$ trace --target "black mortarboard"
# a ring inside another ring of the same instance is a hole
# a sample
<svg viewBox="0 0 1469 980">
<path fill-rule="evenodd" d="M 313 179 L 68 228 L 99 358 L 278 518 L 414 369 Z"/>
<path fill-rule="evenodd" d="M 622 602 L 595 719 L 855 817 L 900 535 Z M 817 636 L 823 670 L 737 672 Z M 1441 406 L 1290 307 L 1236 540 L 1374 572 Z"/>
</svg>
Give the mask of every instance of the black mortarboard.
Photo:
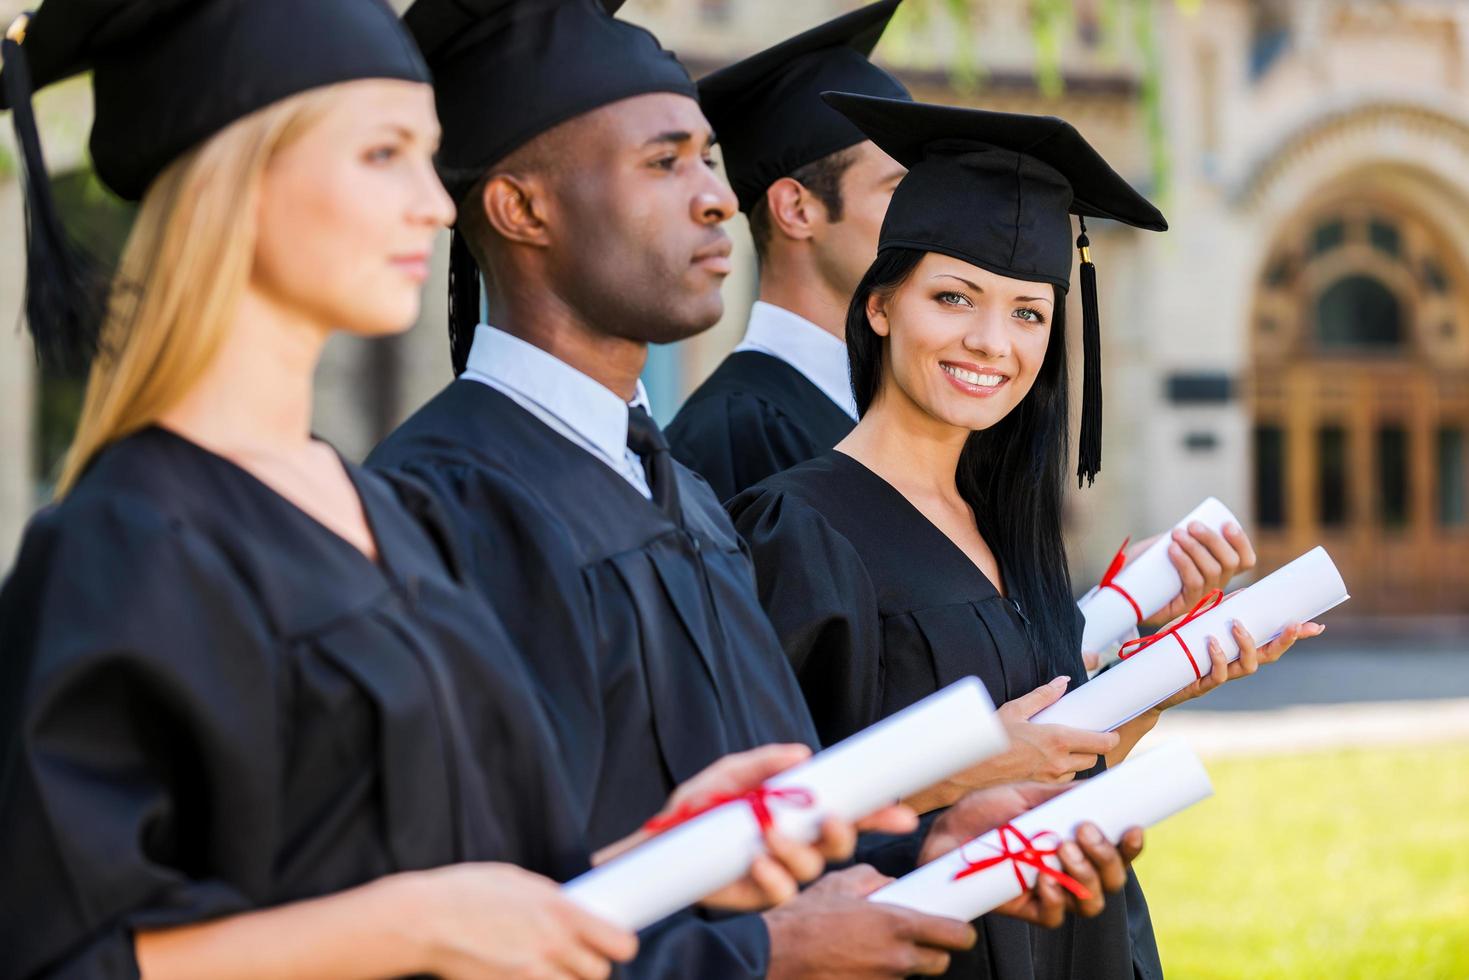
<svg viewBox="0 0 1469 980">
<path fill-rule="evenodd" d="M 647 30 L 611 17 L 621 0 L 600 4 L 595 0 L 417 0 L 403 18 L 432 69 L 443 136 L 438 162 L 450 194 L 459 202 L 487 170 L 530 140 L 564 122 L 620 100 L 650 93 L 672 93 L 697 99 L 697 92 L 686 70 Z M 450 316 L 451 354 L 456 372 L 462 370 L 479 312 L 479 273 L 466 244 L 456 230 L 450 249 Z"/>
<path fill-rule="evenodd" d="M 909 96 L 902 83 L 867 59 L 901 0 L 882 0 L 824 23 L 699 80 L 700 102 L 720 141 L 725 169 L 742 211 L 748 213 L 773 183 L 807 164 L 867 140 L 866 136 L 844 117 L 819 101 L 822 91 L 834 90 L 903 99 Z"/>
<path fill-rule="evenodd" d="M 27 316 L 41 355 L 70 367 L 91 357 L 100 323 L 105 278 L 64 232 L 49 186 L 30 100 L 33 90 L 91 70 L 95 112 L 90 140 L 91 157 L 99 179 L 123 198 L 136 201 L 164 168 L 180 155 L 245 115 L 299 92 L 344 81 L 381 78 L 428 82 L 427 68 L 391 10 L 382 0 L 47 0 L 31 15 L 23 15 L 10 26 L 2 48 L 3 108 L 11 108 L 24 165 L 28 231 Z"/>
<path fill-rule="evenodd" d="M 642 94 L 668 92 L 698 98 L 687 70 L 645 29 L 613 18 L 597 0 L 417 0 L 404 15 L 404 22 L 418 43 L 434 75 L 438 109 L 444 132 L 438 161 L 448 177 L 472 171 L 477 177 L 525 143 L 561 123 L 611 103 Z M 471 188 L 449 187 L 456 199 Z"/>
<path fill-rule="evenodd" d="M 1075 240 L 1082 257 L 1083 342 L 1085 362 L 1078 476 L 1090 483 L 1100 468 L 1101 385 L 1099 327 L 1093 268 L 1084 218 L 1105 217 L 1148 230 L 1165 231 L 1168 225 L 1160 211 L 1126 182 L 1067 122 L 1058 118 L 918 103 L 830 91 L 822 96 L 892 157 L 910 169 L 893 194 L 880 234 L 879 249 L 910 248 L 950 255 L 1000 275 L 1069 288 L 1072 250 L 1070 213 L 1081 217 L 1081 235 Z"/>
</svg>

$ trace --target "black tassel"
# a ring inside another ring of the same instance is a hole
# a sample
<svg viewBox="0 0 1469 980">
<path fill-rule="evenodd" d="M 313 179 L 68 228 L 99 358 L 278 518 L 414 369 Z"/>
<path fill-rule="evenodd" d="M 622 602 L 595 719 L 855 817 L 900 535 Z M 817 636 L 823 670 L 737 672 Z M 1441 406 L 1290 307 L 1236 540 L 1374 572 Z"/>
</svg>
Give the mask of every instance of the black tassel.
<svg viewBox="0 0 1469 980">
<path fill-rule="evenodd" d="M 63 373 L 78 374 L 85 371 L 96 352 L 105 309 L 108 279 L 100 263 L 67 234 L 60 217 L 43 156 L 31 100 L 32 93 L 28 62 L 22 47 L 26 21 L 24 14 L 10 28 L 0 43 L 5 97 L 11 109 L 21 160 L 27 239 L 25 312 L 40 363 Z"/>
<path fill-rule="evenodd" d="M 462 234 L 456 228 L 451 235 L 448 288 L 448 324 L 453 370 L 456 377 L 465 370 L 476 327 L 480 318 L 480 273 L 476 262 Z"/>
<path fill-rule="evenodd" d="M 1084 361 L 1081 421 L 1078 454 L 1078 485 L 1092 485 L 1101 467 L 1102 402 L 1101 346 L 1095 267 L 1091 260 L 1090 248 L 1084 218 L 1081 218 L 1077 245 L 1081 258 L 1080 274 L 1083 314 L 1082 340 Z"/>
</svg>

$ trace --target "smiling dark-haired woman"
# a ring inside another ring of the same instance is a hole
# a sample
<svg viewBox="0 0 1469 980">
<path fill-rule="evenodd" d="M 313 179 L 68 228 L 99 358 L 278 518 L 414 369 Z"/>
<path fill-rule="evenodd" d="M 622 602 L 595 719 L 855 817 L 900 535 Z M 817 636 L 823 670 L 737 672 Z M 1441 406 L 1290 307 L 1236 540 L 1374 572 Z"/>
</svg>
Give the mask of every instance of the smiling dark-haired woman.
<svg viewBox="0 0 1469 980">
<path fill-rule="evenodd" d="M 950 805 L 966 790 L 1014 779 L 1066 780 L 1120 760 L 1157 718 L 1152 713 L 1112 734 L 1033 724 L 1025 720 L 1086 677 L 1080 645 L 1082 623 L 1069 582 L 1061 526 L 1069 421 L 1065 302 L 1071 274 L 1072 215 L 1109 218 L 1158 232 L 1167 224 L 1069 125 L 1060 120 L 829 93 L 825 97 L 910 171 L 894 194 L 881 234 L 879 252 L 851 301 L 845 333 L 860 423 L 834 450 L 765 481 L 729 502 L 736 525 L 754 553 L 762 598 L 800 679 L 824 743 L 840 739 L 964 676 L 979 675 L 1006 718 L 1012 749 L 908 801 L 922 811 Z M 1142 893 L 1130 876 L 1126 901 L 1111 901 L 1092 919 L 1073 917 L 1053 931 L 990 915 L 979 921 L 980 943 L 970 955 L 955 958 L 951 975 L 1015 978 L 1162 976 Z M 1086 369 L 1079 476 L 1090 480 L 1100 465 L 1100 398 L 1094 288 L 1083 266 Z M 1294 633 L 1258 656 L 1278 656 Z M 1208 683 L 1223 681 L 1222 654 Z"/>
</svg>

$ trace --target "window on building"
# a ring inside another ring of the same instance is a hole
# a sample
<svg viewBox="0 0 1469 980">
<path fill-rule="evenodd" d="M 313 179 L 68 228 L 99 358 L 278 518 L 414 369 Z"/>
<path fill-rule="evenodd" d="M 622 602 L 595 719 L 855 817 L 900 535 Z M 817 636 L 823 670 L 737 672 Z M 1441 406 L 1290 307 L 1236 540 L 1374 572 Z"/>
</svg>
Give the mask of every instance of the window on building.
<svg viewBox="0 0 1469 980">
<path fill-rule="evenodd" d="M 1386 529 L 1399 529 L 1407 526 L 1409 515 L 1409 488 L 1408 432 L 1402 425 L 1390 424 L 1379 428 L 1377 433 L 1376 472 L 1379 523 Z"/>
<path fill-rule="evenodd" d="M 1318 520 L 1323 527 L 1334 528 L 1345 526 L 1349 519 L 1349 479 L 1347 433 L 1340 425 L 1326 425 L 1317 430 L 1317 498 Z"/>
<path fill-rule="evenodd" d="M 1289 48 L 1291 43 L 1291 23 L 1287 5 L 1281 0 L 1250 0 L 1251 37 L 1249 51 L 1249 72 L 1252 80 L 1260 79 Z"/>
<path fill-rule="evenodd" d="M 1283 527 L 1286 519 L 1285 468 L 1285 432 L 1279 425 L 1267 423 L 1257 425 L 1254 432 L 1254 491 L 1256 523 L 1259 527 L 1271 529 Z"/>
<path fill-rule="evenodd" d="M 1384 219 L 1374 218 L 1369 223 L 1369 241 L 1373 248 L 1386 255 L 1396 258 L 1400 256 L 1402 248 L 1401 235 L 1396 225 Z"/>
<path fill-rule="evenodd" d="M 1443 294 L 1449 292 L 1450 286 L 1448 278 L 1443 268 L 1435 259 L 1427 258 L 1422 261 L 1422 278 L 1427 289 L 1438 294 Z"/>
<path fill-rule="evenodd" d="M 1354 274 L 1338 280 L 1323 292 L 1317 302 L 1317 338 L 1322 347 L 1327 349 L 1380 348 L 1397 347 L 1403 340 L 1403 314 L 1397 297 L 1379 280 L 1371 276 Z"/>
<path fill-rule="evenodd" d="M 1323 254 L 1341 246 L 1345 240 L 1345 223 L 1340 219 L 1332 219 L 1319 224 L 1314 230 L 1312 236 L 1312 252 L 1316 255 Z"/>
<path fill-rule="evenodd" d="M 1446 527 L 1463 527 L 1469 520 L 1469 496 L 1466 492 L 1466 466 L 1464 446 L 1464 431 L 1460 428 L 1445 427 L 1438 430 L 1436 442 L 1437 506 L 1439 523 Z"/>
</svg>

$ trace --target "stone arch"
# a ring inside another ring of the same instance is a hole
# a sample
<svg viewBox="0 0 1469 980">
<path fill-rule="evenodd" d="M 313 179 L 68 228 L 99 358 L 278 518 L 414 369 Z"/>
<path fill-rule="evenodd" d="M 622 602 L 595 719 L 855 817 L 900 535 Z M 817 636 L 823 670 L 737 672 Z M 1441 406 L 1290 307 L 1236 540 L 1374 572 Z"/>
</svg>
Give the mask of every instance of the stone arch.
<svg viewBox="0 0 1469 980">
<path fill-rule="evenodd" d="M 1326 109 L 1265 149 L 1229 188 L 1238 215 L 1257 229 L 1250 271 L 1246 400 L 1254 428 L 1252 467 L 1263 561 L 1278 564 L 1315 543 L 1325 543 L 1360 591 L 1362 612 L 1425 612 L 1460 608 L 1469 598 L 1469 576 L 1458 569 L 1469 562 L 1469 515 L 1444 507 L 1444 459 L 1453 456 L 1460 489 L 1467 478 L 1461 456 L 1469 442 L 1469 197 L 1462 188 L 1462 175 L 1469 172 L 1469 116 L 1454 108 L 1360 100 Z M 1394 346 L 1322 345 L 1317 334 L 1317 305 L 1322 296 L 1354 276 L 1370 279 L 1380 301 L 1401 313 L 1402 342 Z M 1458 457 L 1443 451 L 1446 440 L 1456 440 Z"/>
<path fill-rule="evenodd" d="M 1228 187 L 1228 195 L 1235 207 L 1252 212 L 1279 213 L 1289 209 L 1314 188 L 1368 163 L 1379 166 L 1396 165 L 1434 176 L 1444 185 L 1455 186 L 1469 170 L 1469 113 L 1452 103 L 1412 102 L 1383 98 L 1355 97 L 1313 106 L 1308 116 L 1290 120 L 1279 127 L 1280 137 L 1266 140 Z"/>
<path fill-rule="evenodd" d="M 1458 211 L 1469 221 L 1469 208 L 1460 192 L 1400 167 L 1364 165 L 1337 177 L 1331 184 L 1313 189 L 1290 213 L 1270 223 L 1269 231 L 1262 235 L 1254 268 L 1249 345 L 1251 357 L 1303 357 L 1321 353 L 1312 345 L 1313 312 L 1323 292 L 1347 276 L 1369 276 L 1390 291 L 1403 315 L 1402 354 L 1447 367 L 1469 367 L 1469 224 L 1460 229 Z M 1312 234 L 1318 229 L 1333 222 L 1344 225 L 1344 240 L 1338 246 L 1312 254 Z M 1372 241 L 1373 226 L 1387 226 L 1401 237 L 1397 256 Z"/>
</svg>

